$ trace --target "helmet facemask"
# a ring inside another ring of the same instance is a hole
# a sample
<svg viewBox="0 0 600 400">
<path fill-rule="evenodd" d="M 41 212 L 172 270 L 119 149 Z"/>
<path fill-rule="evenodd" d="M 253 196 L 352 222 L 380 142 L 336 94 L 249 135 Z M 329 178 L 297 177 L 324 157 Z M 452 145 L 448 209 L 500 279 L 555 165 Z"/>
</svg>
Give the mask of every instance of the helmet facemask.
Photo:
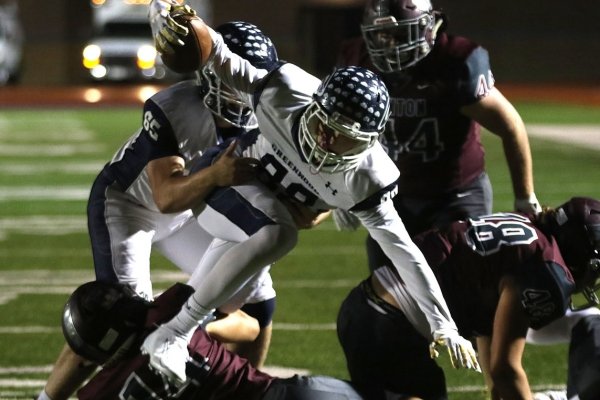
<svg viewBox="0 0 600 400">
<path fill-rule="evenodd" d="M 211 64 L 209 63 L 195 74 L 200 85 L 204 104 L 217 116 L 236 127 L 246 129 L 255 129 L 258 125 L 257 120 L 251 105 L 247 103 L 229 87 L 218 78 L 211 68 Z M 230 51 L 243 58 L 255 67 L 267 71 L 271 71 L 280 65 L 276 50 L 270 38 L 254 25 L 243 21 L 233 21 L 216 26 L 215 31 L 220 34 Z"/>
<path fill-rule="evenodd" d="M 303 155 L 309 163 L 316 167 L 316 171 L 339 172 L 354 168 L 361 160 L 366 150 L 372 147 L 379 136 L 379 132 L 366 132 L 360 131 L 360 124 L 354 122 L 337 113 L 330 116 L 314 101 L 302 116 L 300 123 L 301 134 L 299 136 L 300 147 Z M 339 148 L 343 151 L 334 150 L 335 147 Z"/>
<path fill-rule="evenodd" d="M 433 14 L 428 13 L 413 19 L 398 21 L 393 15 L 375 19 L 372 25 L 362 25 L 361 29 L 369 54 L 374 65 L 382 72 L 398 72 L 413 66 L 428 55 L 432 48 L 435 38 L 434 32 L 436 24 Z"/>
<path fill-rule="evenodd" d="M 600 293 L 600 225 L 593 226 L 587 227 L 586 226 L 589 239 L 593 246 L 590 257 L 586 260 L 585 265 L 582 271 L 583 276 L 581 278 L 581 293 L 587 303 L 582 307 L 600 306 L 600 299 L 598 293 Z"/>
<path fill-rule="evenodd" d="M 390 103 L 388 91 L 382 80 L 370 70 L 361 67 L 350 66 L 337 69 L 323 79 L 313 96 L 313 100 L 301 116 L 298 137 L 302 156 L 318 171 L 342 172 L 356 167 L 376 141 L 384 129 L 390 114 Z"/>
<path fill-rule="evenodd" d="M 208 64 L 202 69 L 199 77 L 203 95 L 203 102 L 209 110 L 210 110 L 216 115 L 235 127 L 249 129 L 255 129 L 258 125 L 257 120 L 255 115 L 251 108 L 238 97 L 228 86 L 224 84 L 210 68 Z"/>
<path fill-rule="evenodd" d="M 551 231 L 559 246 L 561 254 L 575 281 L 576 293 L 572 298 L 571 309 L 576 310 L 600 305 L 600 300 L 597 293 L 600 289 L 600 202 L 592 198 L 574 197 L 566 203 L 558 207 L 552 215 L 550 227 Z"/>
</svg>

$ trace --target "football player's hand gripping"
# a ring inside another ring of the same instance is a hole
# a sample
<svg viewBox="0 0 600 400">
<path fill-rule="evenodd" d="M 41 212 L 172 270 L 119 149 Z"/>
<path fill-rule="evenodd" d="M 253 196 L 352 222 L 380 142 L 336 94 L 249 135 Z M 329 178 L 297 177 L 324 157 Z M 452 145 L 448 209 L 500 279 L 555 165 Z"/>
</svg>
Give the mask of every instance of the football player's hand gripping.
<svg viewBox="0 0 600 400">
<path fill-rule="evenodd" d="M 184 42 L 181 38 L 186 36 L 189 32 L 187 27 L 177 21 L 177 19 L 185 16 L 196 17 L 196 12 L 187 5 L 182 5 L 174 0 L 154 0 L 150 6 L 149 15 L 150 24 L 152 29 L 155 46 L 158 52 L 162 54 L 174 54 L 176 46 L 183 46 Z"/>
<path fill-rule="evenodd" d="M 233 186 L 245 183 L 254 178 L 255 178 L 257 170 L 260 164 L 259 160 L 249 157 L 240 157 L 236 156 L 236 142 L 234 139 L 223 152 L 218 157 L 214 162 L 211 167 L 216 178 L 216 186 Z"/>
<path fill-rule="evenodd" d="M 442 329 L 434 332 L 433 335 L 434 339 L 430 346 L 430 357 L 435 358 L 439 357 L 438 347 L 446 347 L 448 351 L 453 368 L 463 368 L 472 369 L 478 372 L 481 372 L 481 370 L 476 353 L 471 342 L 459 335 L 457 331 L 453 329 Z"/>
</svg>

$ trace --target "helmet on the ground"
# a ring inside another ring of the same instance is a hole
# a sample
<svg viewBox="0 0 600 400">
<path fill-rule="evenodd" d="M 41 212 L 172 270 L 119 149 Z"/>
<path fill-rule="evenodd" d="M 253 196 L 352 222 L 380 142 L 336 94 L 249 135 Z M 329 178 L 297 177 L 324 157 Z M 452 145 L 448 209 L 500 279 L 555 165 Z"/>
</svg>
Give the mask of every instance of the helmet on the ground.
<svg viewBox="0 0 600 400">
<path fill-rule="evenodd" d="M 359 67 L 344 67 L 335 70 L 323 80 L 313 96 L 313 100 L 301 117 L 299 137 L 300 148 L 307 161 L 315 166 L 317 171 L 338 172 L 353 168 L 359 163 L 366 151 L 374 145 L 384 128 L 389 116 L 390 103 L 388 91 L 382 80 L 370 70 Z M 343 152 L 333 151 L 330 145 L 337 140 L 344 140 L 347 144 Z"/>
<path fill-rule="evenodd" d="M 600 201 L 591 198 L 581 197 L 575 197 L 557 208 L 549 224 L 550 232 L 556 240 L 564 260 L 574 277 L 577 288 L 588 302 L 583 306 L 600 305 L 600 301 L 596 292 L 600 289 Z"/>
<path fill-rule="evenodd" d="M 368 0 L 365 9 L 361 29 L 371 61 L 381 72 L 397 72 L 413 66 L 429 54 L 434 44 L 437 32 L 444 20 L 440 17 L 436 20 L 437 13 L 433 11 L 431 0 Z"/>
<path fill-rule="evenodd" d="M 101 365 L 105 364 L 120 357 L 136 346 L 144 327 L 147 312 L 151 303 L 136 294 L 127 285 L 94 281 L 79 286 L 71 295 L 65 305 L 62 318 L 62 328 L 66 341 L 74 352 L 88 360 Z"/>
<path fill-rule="evenodd" d="M 215 114 L 234 126 L 249 129 L 257 127 L 257 122 L 253 110 L 218 78 L 211 68 L 210 62 L 198 72 L 204 104 Z M 237 21 L 225 23 L 219 26 L 215 30 L 222 35 L 225 43 L 231 51 L 249 61 L 253 66 L 270 71 L 278 65 L 278 58 L 276 50 L 270 38 L 264 35 L 260 29 L 250 23 Z"/>
</svg>

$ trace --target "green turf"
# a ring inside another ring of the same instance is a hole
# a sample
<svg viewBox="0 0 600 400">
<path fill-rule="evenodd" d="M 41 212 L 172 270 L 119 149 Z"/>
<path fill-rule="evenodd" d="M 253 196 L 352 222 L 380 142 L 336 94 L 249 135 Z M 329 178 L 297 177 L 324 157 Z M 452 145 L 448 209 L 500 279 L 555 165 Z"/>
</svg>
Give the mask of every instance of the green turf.
<svg viewBox="0 0 600 400">
<path fill-rule="evenodd" d="M 4 148 L 0 162 L 0 398 L 30 398 L 41 386 L 47 374 L 43 368 L 23 371 L 8 368 L 17 367 L 44 367 L 51 364 L 63 344 L 58 324 L 62 305 L 69 291 L 82 281 L 94 276 L 85 219 L 86 195 L 98 169 L 112 156 L 117 147 L 137 129 L 142 117 L 138 108 L 116 109 L 58 109 L 0 110 L 0 135 Z M 331 220 L 314 230 L 302 232 L 297 249 L 274 266 L 273 276 L 278 294 L 278 305 L 275 317 L 276 327 L 267 364 L 306 369 L 313 373 L 347 377 L 343 357 L 333 329 L 338 306 L 348 291 L 367 274 L 364 240 L 365 232 L 335 232 Z M 600 152 L 532 138 L 536 192 L 543 204 L 556 205 L 574 195 L 600 196 Z M 565 346 L 528 347 L 524 362 L 533 385 L 542 386 L 562 385 L 565 381 Z M 518 103 L 517 107 L 527 123 L 546 124 L 596 124 L 600 130 L 600 113 L 594 108 L 546 104 Z M 486 132 L 484 138 L 488 168 L 494 187 L 495 210 L 505 210 L 512 207 L 513 195 L 499 139 Z M 481 376 L 471 372 L 451 370 L 443 357 L 440 362 L 447 370 L 452 400 L 484 399 Z M 163 257 L 153 255 L 152 264 L 154 273 L 175 270 Z M 53 198 L 66 190 L 80 190 L 75 199 Z M 323 329 L 289 330 L 293 324 L 312 324 Z M 156 284 L 157 289 L 166 287 L 169 283 L 167 277 Z"/>
</svg>

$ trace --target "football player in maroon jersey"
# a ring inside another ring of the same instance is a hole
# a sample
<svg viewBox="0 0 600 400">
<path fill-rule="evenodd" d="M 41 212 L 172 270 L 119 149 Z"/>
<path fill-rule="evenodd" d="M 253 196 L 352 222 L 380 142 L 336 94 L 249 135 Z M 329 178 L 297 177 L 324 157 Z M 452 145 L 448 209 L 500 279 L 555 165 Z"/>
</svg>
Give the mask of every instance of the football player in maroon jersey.
<svg viewBox="0 0 600 400">
<path fill-rule="evenodd" d="M 447 33 L 445 16 L 432 8 L 431 0 L 367 0 L 361 27 L 362 37 L 350 39 L 343 43 L 338 59 L 339 65 L 359 65 L 377 72 L 385 83 L 390 93 L 391 113 L 385 132 L 380 138 L 389 155 L 396 163 L 401 173 L 398 183 L 398 194 L 394 199 L 395 206 L 411 236 L 435 226 L 443 226 L 454 220 L 491 213 L 492 209 L 492 188 L 485 169 L 484 150 L 481 141 L 481 126 L 500 137 L 511 176 L 516 210 L 533 213 L 541 211 L 534 192 L 531 157 L 527 133 L 521 117 L 513 106 L 495 86 L 487 50 L 468 38 Z M 368 237 L 367 246 L 370 270 L 390 262 L 375 241 Z M 334 216 L 341 225 L 352 216 L 338 210 Z"/>
<path fill-rule="evenodd" d="M 138 296 L 125 285 L 95 281 L 82 285 L 75 290 L 66 303 L 63 315 L 63 331 L 68 344 L 80 355 L 105 367 L 77 393 L 80 400 L 105 400 L 178 399 L 285 400 L 358 400 L 363 399 L 348 382 L 324 376 L 296 376 L 285 379 L 273 377 L 256 369 L 246 360 L 227 350 L 223 343 L 214 339 L 201 327 L 195 332 L 189 346 L 189 357 L 186 368 L 187 381 L 177 388 L 169 385 L 162 375 L 149 368 L 148 357 L 140 354 L 140 344 L 144 337 L 158 325 L 174 316 L 194 290 L 189 285 L 175 284 L 151 303 Z M 249 324 L 244 320 L 238 327 Z M 232 333 L 232 329 L 226 329 L 226 334 Z M 254 333 L 258 333 L 257 325 Z"/>
<path fill-rule="evenodd" d="M 600 289 L 600 200 L 577 197 L 554 209 L 547 208 L 536 216 L 517 213 L 498 213 L 455 222 L 444 228 L 431 230 L 417 236 L 415 242 L 423 252 L 433 270 L 462 336 L 476 338 L 479 355 L 493 399 L 531 399 L 530 387 L 521 362 L 529 329 L 540 329 L 562 317 L 568 309 L 573 307 L 572 295 L 576 293 L 586 300 L 586 306 L 598 306 L 600 302 L 595 292 Z M 345 352 L 352 383 L 368 398 L 385 398 L 383 394 L 401 396 L 414 396 L 426 399 L 447 399 L 443 370 L 429 357 L 427 350 L 430 334 L 411 296 L 407 295 L 406 286 L 390 268 L 384 266 L 375 270 L 370 277 L 353 289 L 343 303 L 338 316 L 338 335 Z M 600 399 L 600 315 L 592 313 L 575 326 L 573 335 L 585 338 L 572 344 L 570 372 L 568 394 L 584 399 Z"/>
</svg>

